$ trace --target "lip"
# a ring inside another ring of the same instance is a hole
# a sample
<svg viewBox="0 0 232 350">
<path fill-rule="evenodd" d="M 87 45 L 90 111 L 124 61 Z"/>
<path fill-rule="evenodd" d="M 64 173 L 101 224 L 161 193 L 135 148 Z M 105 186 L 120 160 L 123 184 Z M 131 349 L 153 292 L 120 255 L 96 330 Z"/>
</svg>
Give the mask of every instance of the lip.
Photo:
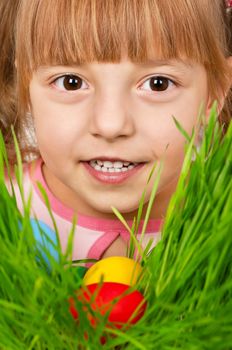
<svg viewBox="0 0 232 350">
<path fill-rule="evenodd" d="M 128 170 L 124 172 L 116 173 L 108 173 L 95 170 L 93 167 L 88 164 L 88 162 L 82 162 L 83 165 L 88 174 L 97 180 L 102 183 L 109 184 L 120 184 L 136 174 L 144 167 L 145 163 L 141 163 L 137 165 L 132 169 Z M 109 160 L 110 162 L 110 157 L 106 159 Z M 101 160 L 104 158 L 100 158 Z M 115 162 L 115 157 L 114 160 Z"/>
</svg>

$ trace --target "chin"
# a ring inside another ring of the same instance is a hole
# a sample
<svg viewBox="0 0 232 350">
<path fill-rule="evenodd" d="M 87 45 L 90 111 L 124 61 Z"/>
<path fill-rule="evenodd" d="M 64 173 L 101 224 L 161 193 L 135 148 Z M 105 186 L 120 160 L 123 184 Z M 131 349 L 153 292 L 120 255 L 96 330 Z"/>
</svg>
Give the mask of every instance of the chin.
<svg viewBox="0 0 232 350">
<path fill-rule="evenodd" d="M 94 206 L 96 210 L 105 214 L 112 214 L 113 212 L 111 208 L 113 207 L 117 209 L 121 214 L 128 214 L 137 211 L 138 207 L 139 200 L 135 203 L 136 202 L 130 203 L 122 203 L 122 200 L 118 201 L 112 201 L 108 203 L 105 201 L 100 202 L 96 203 L 95 204 Z"/>
</svg>

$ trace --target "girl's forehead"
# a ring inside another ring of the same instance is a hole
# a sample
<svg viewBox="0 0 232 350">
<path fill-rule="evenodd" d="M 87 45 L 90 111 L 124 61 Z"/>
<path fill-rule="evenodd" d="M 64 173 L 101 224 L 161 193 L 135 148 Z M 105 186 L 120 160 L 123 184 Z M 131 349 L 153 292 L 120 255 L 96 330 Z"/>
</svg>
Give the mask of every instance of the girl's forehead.
<svg viewBox="0 0 232 350">
<path fill-rule="evenodd" d="M 82 66 L 82 67 L 93 64 L 115 64 L 130 63 L 134 65 L 134 66 L 147 68 L 157 66 L 185 66 L 189 68 L 192 64 L 203 63 L 204 60 L 193 52 L 189 52 L 185 48 L 176 46 L 175 50 L 168 50 L 165 46 L 161 47 L 158 42 L 156 45 L 155 39 L 152 47 L 148 47 L 145 51 L 132 52 L 127 48 L 123 47 L 112 50 L 101 52 L 96 52 L 94 45 L 89 49 L 89 53 L 87 48 L 82 50 L 78 47 L 71 47 L 68 42 L 60 48 L 59 52 L 54 52 L 54 50 L 46 48 L 46 41 L 43 44 L 45 48 L 42 53 L 40 49 L 39 51 L 35 47 L 33 54 L 30 58 L 31 62 L 31 66 L 35 69 L 42 66 Z"/>
</svg>

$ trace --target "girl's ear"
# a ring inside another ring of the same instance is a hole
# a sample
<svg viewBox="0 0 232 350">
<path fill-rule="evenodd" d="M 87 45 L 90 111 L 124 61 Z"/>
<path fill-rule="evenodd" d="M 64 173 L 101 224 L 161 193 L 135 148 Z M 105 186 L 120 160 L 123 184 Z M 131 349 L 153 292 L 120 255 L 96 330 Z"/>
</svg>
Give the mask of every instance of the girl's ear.
<svg viewBox="0 0 232 350">
<path fill-rule="evenodd" d="M 227 62 L 231 73 L 230 76 L 230 80 L 228 81 L 228 85 L 226 88 L 225 92 L 221 91 L 217 103 L 218 101 L 217 112 L 218 110 L 218 115 L 220 114 L 223 108 L 225 101 L 226 98 L 232 86 L 232 56 L 231 56 L 227 58 Z M 210 96 L 209 96 L 205 114 L 207 118 L 209 117 L 211 108 L 212 108 L 214 101 Z"/>
</svg>

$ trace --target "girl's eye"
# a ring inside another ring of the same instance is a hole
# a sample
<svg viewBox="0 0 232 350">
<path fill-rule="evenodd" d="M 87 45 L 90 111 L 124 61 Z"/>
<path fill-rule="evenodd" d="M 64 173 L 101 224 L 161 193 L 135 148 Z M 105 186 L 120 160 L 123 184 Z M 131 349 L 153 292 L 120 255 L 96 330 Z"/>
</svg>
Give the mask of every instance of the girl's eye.
<svg viewBox="0 0 232 350">
<path fill-rule="evenodd" d="M 58 78 L 52 83 L 60 90 L 65 91 L 74 91 L 88 88 L 88 86 L 84 81 L 84 80 L 79 77 L 75 75 L 69 74 L 66 75 Z"/>
<path fill-rule="evenodd" d="M 160 92 L 165 91 L 172 86 L 176 84 L 171 80 L 165 77 L 159 76 L 155 76 L 146 80 L 140 87 L 143 90 L 147 90 L 151 91 Z"/>
</svg>

